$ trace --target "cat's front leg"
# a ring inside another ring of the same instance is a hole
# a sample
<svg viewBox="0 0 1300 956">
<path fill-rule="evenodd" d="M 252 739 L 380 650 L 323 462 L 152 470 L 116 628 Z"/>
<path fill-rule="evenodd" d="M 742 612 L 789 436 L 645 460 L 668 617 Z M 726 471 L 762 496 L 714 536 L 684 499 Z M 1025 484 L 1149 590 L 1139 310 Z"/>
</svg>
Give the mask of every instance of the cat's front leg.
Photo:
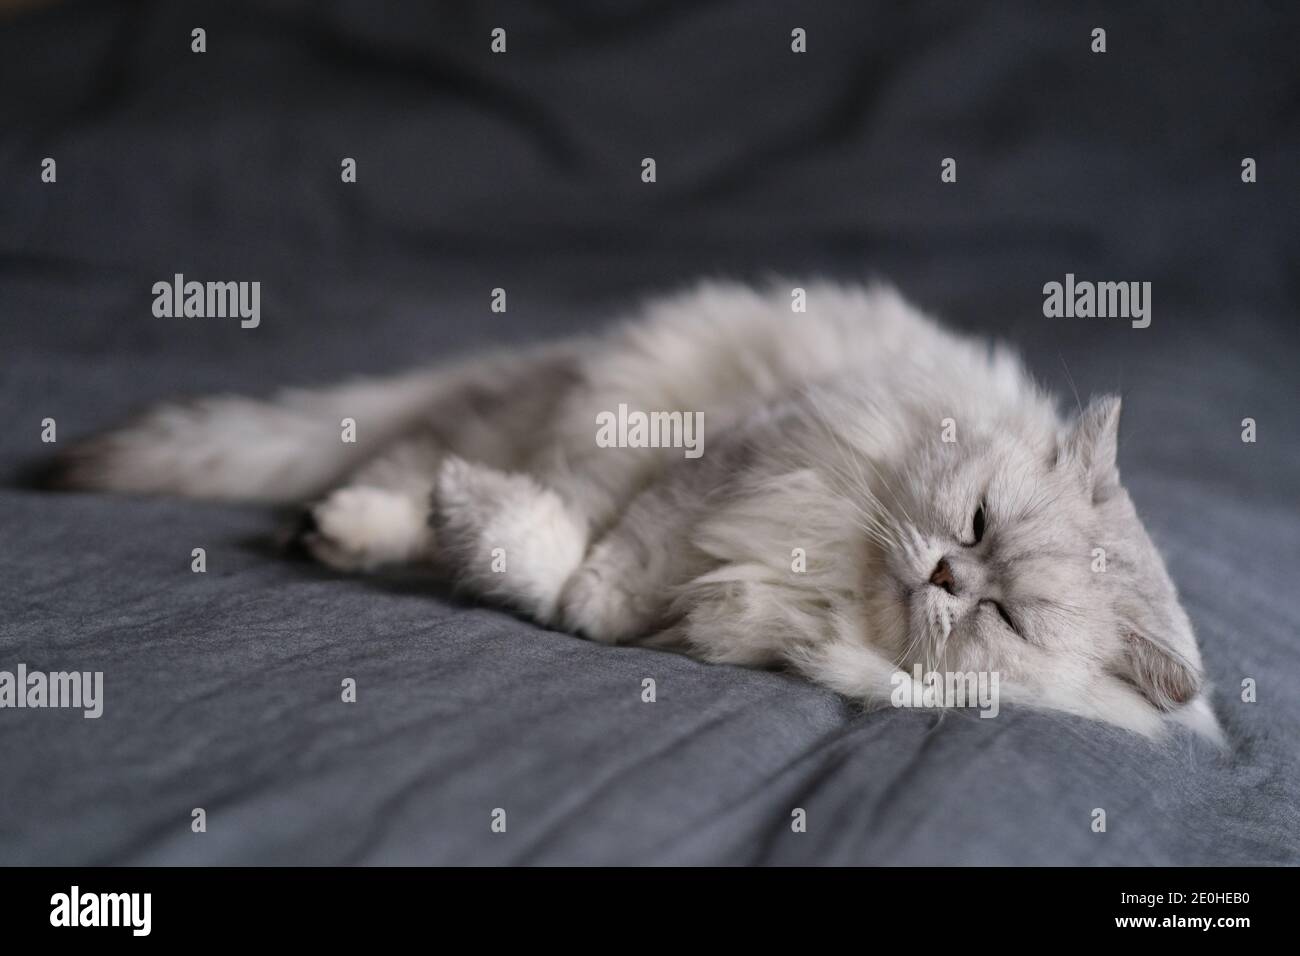
<svg viewBox="0 0 1300 956">
<path fill-rule="evenodd" d="M 691 544 L 692 504 L 698 495 L 671 483 L 651 488 L 634 497 L 617 520 L 596 543 L 565 586 L 559 605 L 559 623 L 564 629 L 603 643 L 623 643 L 646 640 L 666 627 L 673 612 L 673 598 L 682 583 L 706 571 L 712 565 L 708 558 Z"/>
<path fill-rule="evenodd" d="M 587 547 L 588 528 L 585 516 L 527 474 L 505 472 L 450 456 L 439 469 L 432 502 L 432 521 L 437 542 L 437 562 L 462 586 L 479 597 L 495 600 L 548 625 L 557 625 L 557 609 L 565 583 L 581 564 Z"/>
<path fill-rule="evenodd" d="M 653 630 L 652 624 L 659 617 L 663 591 L 656 593 L 643 564 L 637 563 L 625 539 L 615 536 L 604 539 L 566 582 L 559 601 L 557 624 L 565 630 L 602 643 L 624 643 L 646 635 Z"/>
<path fill-rule="evenodd" d="M 321 562 L 340 571 L 371 571 L 383 566 L 426 562 L 433 553 L 434 537 L 429 522 L 429 494 L 444 450 L 431 434 L 417 434 L 400 441 L 349 476 L 344 484 L 309 506 L 297 531 L 296 540 Z"/>
<path fill-rule="evenodd" d="M 427 521 L 427 495 L 413 495 L 376 486 L 352 485 L 335 490 L 309 508 L 297 533 L 297 541 L 320 562 L 340 571 L 371 571 L 383 566 L 421 562 L 427 559 L 432 549 L 433 535 Z"/>
<path fill-rule="evenodd" d="M 667 602 L 668 580 L 684 568 L 670 546 L 676 535 L 672 517 L 648 496 L 638 499 L 588 551 L 590 521 L 572 502 L 528 475 L 504 472 L 451 457 L 440 469 L 433 511 L 440 563 L 469 591 L 519 610 L 541 623 L 605 643 L 621 643 L 649 635 L 659 627 Z"/>
</svg>

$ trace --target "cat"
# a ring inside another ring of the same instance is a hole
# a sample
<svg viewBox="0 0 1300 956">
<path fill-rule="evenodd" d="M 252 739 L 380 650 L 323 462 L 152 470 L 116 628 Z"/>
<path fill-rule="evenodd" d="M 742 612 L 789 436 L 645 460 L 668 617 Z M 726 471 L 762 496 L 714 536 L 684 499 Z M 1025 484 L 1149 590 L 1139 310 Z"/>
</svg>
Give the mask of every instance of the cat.
<svg viewBox="0 0 1300 956">
<path fill-rule="evenodd" d="M 710 662 L 788 669 L 869 705 L 885 704 L 899 672 L 996 672 L 1004 701 L 1072 713 L 1156 738 L 1175 722 L 1221 744 L 1193 631 L 1163 562 L 1120 482 L 1116 461 L 1121 399 L 1102 395 L 1065 420 L 1009 348 L 950 333 L 884 285 L 810 284 L 804 313 L 792 312 L 789 288 L 710 281 L 646 303 L 637 317 L 601 334 L 485 356 L 439 368 L 320 389 L 284 390 L 266 401 L 224 396 L 160 406 L 121 428 L 79 443 L 57 461 L 54 483 L 60 487 L 304 504 L 300 543 L 332 569 L 364 571 L 395 564 L 431 564 L 473 595 L 594 641 L 667 647 Z M 658 447 L 609 447 L 597 427 L 619 409 L 700 417 L 708 453 L 685 455 L 668 428 Z M 356 442 L 339 440 L 344 418 L 355 422 Z"/>
</svg>

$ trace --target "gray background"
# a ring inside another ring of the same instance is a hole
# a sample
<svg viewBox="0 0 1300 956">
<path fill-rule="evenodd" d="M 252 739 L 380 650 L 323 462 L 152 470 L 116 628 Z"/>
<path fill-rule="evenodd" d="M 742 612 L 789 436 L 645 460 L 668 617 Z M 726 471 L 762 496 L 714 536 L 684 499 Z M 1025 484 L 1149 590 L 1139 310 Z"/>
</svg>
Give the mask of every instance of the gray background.
<svg viewBox="0 0 1300 956">
<path fill-rule="evenodd" d="M 1032 5 L 621 2 L 490 5 L 285 1 L 257 3 L 66 3 L 0 21 L 0 398 L 0 668 L 104 670 L 107 710 L 98 722 L 67 711 L 0 711 L 0 863 L 1300 863 L 1298 716 L 1296 327 L 1300 21 L 1294 4 Z M 62 444 L 162 397 L 313 383 L 601 325 L 649 293 L 704 275 L 759 276 L 883 276 L 957 326 L 1007 337 L 1060 395 L 1119 388 L 1127 398 L 1120 466 L 1194 618 L 1232 752 L 1224 758 L 1183 735 L 1161 748 L 1076 719 L 1007 710 L 996 720 L 898 711 L 863 715 L 848 701 L 787 676 L 703 665 L 653 651 L 597 647 L 490 610 L 453 603 L 418 578 L 351 579 L 278 556 L 268 537 L 276 518 L 264 508 L 34 492 L 20 478 L 42 455 L 39 420 L 54 416 Z M 151 284 L 172 275 L 262 282 L 263 324 L 153 318 Z M 1153 282 L 1153 324 L 1043 318 L 1041 287 L 1064 276 Z M 488 54 L 491 27 L 508 28 L 509 53 Z M 1089 53 L 1091 27 L 1108 28 L 1108 54 Z M 358 159 L 359 183 L 338 181 L 342 156 Z M 792 27 L 808 29 L 808 54 L 788 52 Z M 189 572 L 191 547 L 208 549 L 208 574 Z M 189 53 L 191 27 L 208 29 L 208 53 Z M 508 289 L 509 313 L 488 311 L 492 287 Z M 657 158 L 659 183 L 640 183 L 641 157 Z M 38 181 L 43 156 L 58 159 L 58 184 Z M 1260 182 L 1240 182 L 1241 157 L 1258 159 Z M 939 183 L 944 156 L 958 158 L 958 184 Z M 492 808 L 508 809 L 508 834 L 489 833 Z M 359 681 L 357 704 L 338 701 L 343 676 Z M 1259 703 L 1238 701 L 1244 676 L 1259 681 Z M 207 808 L 208 833 L 190 833 L 190 809 Z M 1239 441 L 1244 416 L 1259 421 L 1258 444 Z M 1089 831 L 1092 808 L 1108 810 L 1108 833 Z M 808 810 L 808 833 L 790 833 L 794 806 Z M 658 681 L 658 703 L 639 701 L 645 676 Z"/>
</svg>

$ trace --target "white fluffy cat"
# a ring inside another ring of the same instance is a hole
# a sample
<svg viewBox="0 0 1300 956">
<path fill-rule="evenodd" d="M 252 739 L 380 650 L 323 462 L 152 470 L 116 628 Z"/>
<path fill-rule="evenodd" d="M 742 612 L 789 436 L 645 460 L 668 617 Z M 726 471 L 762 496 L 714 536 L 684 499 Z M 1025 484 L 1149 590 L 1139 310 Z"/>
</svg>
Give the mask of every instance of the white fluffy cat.
<svg viewBox="0 0 1300 956">
<path fill-rule="evenodd" d="M 162 406 L 123 428 L 80 444 L 60 462 L 59 483 L 69 487 L 311 504 L 302 541 L 318 559 L 338 569 L 363 570 L 394 563 L 434 562 L 471 592 L 595 641 L 671 646 L 707 661 L 787 667 L 866 703 L 884 703 L 896 671 L 998 672 L 1003 700 L 1076 713 L 1155 737 L 1174 719 L 1217 741 L 1222 737 L 1205 698 L 1199 649 L 1164 565 L 1118 480 L 1116 448 L 1120 401 L 1104 396 L 1066 422 L 1011 352 L 943 330 L 888 289 L 811 284 L 805 313 L 792 313 L 788 288 L 759 291 L 738 284 L 710 283 L 649 303 L 638 319 L 602 335 L 385 379 L 281 393 L 266 401 L 226 397 Z M 693 460 L 679 448 L 609 448 L 597 444 L 598 420 L 623 405 L 635 411 L 703 413 L 707 453 Z M 343 418 L 356 420 L 357 442 L 339 440 Z"/>
</svg>

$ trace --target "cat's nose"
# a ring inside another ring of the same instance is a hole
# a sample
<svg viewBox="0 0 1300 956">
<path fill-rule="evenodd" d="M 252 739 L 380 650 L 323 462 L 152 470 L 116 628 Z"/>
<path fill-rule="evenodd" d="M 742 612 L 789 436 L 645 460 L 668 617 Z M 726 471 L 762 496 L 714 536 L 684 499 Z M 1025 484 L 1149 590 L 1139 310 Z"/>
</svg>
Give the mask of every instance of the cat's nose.
<svg viewBox="0 0 1300 956">
<path fill-rule="evenodd" d="M 955 594 L 957 585 L 951 566 L 946 558 L 939 561 L 929 578 L 929 584 L 941 588 L 950 594 Z"/>
</svg>

